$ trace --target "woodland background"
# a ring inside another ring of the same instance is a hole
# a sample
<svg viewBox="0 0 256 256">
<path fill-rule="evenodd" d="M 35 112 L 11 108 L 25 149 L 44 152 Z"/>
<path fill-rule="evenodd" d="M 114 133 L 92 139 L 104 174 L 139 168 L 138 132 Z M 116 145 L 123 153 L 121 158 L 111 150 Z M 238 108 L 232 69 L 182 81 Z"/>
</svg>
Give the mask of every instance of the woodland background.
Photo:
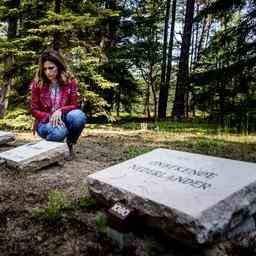
<svg viewBox="0 0 256 256">
<path fill-rule="evenodd" d="M 16 129 L 31 129 L 31 116 L 29 112 L 30 83 L 36 71 L 39 55 L 47 49 L 54 48 L 61 51 L 67 59 L 67 63 L 79 82 L 79 98 L 82 109 L 88 114 L 89 120 L 114 121 L 125 116 L 153 120 L 196 121 L 211 123 L 237 131 L 253 131 L 256 127 L 256 83 L 255 79 L 256 41 L 256 0 L 250 0 L 71 0 L 0 0 L 0 75 L 0 102 L 2 110 L 0 124 L 3 128 Z"/>
</svg>

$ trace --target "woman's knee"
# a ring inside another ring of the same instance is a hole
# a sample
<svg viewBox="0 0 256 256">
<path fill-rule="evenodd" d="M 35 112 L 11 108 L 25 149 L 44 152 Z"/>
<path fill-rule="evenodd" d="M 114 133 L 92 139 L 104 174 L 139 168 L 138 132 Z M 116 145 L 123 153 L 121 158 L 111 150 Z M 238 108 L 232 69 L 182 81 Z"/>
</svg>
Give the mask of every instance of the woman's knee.
<svg viewBox="0 0 256 256">
<path fill-rule="evenodd" d="M 37 130 L 37 134 L 42 138 L 46 138 L 48 134 L 51 129 L 50 125 L 47 123 L 39 123 L 36 132 Z"/>
<path fill-rule="evenodd" d="M 52 141 L 61 142 L 65 139 L 68 133 L 67 129 L 63 127 L 57 127 L 53 129 L 48 133 L 48 135 L 46 139 L 49 141 Z"/>
<path fill-rule="evenodd" d="M 83 112 L 79 109 L 75 109 L 77 110 L 73 110 L 68 113 L 66 117 L 66 121 L 70 124 L 72 124 L 72 126 L 84 126 L 87 120 L 87 118 L 84 112 Z"/>
</svg>

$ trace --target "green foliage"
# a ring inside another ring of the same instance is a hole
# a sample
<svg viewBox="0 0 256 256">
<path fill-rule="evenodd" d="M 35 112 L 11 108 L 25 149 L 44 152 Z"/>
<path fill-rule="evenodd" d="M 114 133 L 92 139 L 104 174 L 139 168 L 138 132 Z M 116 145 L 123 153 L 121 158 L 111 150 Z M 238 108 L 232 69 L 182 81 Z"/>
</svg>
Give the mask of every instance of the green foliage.
<svg viewBox="0 0 256 256">
<path fill-rule="evenodd" d="M 84 8 L 84 1 L 77 1 L 71 5 L 67 2 L 61 4 L 61 13 L 57 14 L 53 11 L 54 7 L 53 1 L 41 2 L 43 1 L 21 1 L 19 11 L 0 2 L 0 10 L 4 10 L 3 14 L 9 11 L 16 14 L 17 18 L 20 19 L 17 36 L 10 41 L 5 37 L 1 36 L 0 45 L 0 57 L 4 61 L 8 56 L 12 56 L 12 61 L 2 69 L 0 70 L 3 77 L 12 77 L 12 91 L 16 96 L 21 94 L 25 96 L 29 94 L 29 84 L 34 75 L 37 61 L 39 56 L 44 50 L 53 46 L 54 35 L 58 33 L 61 49 L 68 59 L 71 66 L 74 62 L 81 61 L 78 66 L 74 65 L 73 70 L 79 81 L 81 94 L 81 102 L 89 116 L 96 114 L 109 116 L 108 111 L 109 107 L 108 103 L 104 98 L 105 91 L 110 89 L 114 84 L 105 79 L 98 70 L 100 61 L 101 53 L 97 44 L 98 39 L 95 39 L 95 25 L 102 16 L 106 17 L 114 15 L 114 12 L 109 11 L 101 15 L 97 8 L 94 10 Z M 16 97 L 16 101 L 10 101 L 10 105 L 24 104 L 27 97 Z M 6 16 L 2 16 L 2 20 L 8 21 Z"/>
<path fill-rule="evenodd" d="M 256 87 L 255 84 L 256 79 L 255 72 L 255 56 L 256 52 L 254 31 L 256 12 L 256 5 L 255 1 L 250 2 L 244 1 L 215 1 L 200 14 L 216 14 L 222 20 L 222 24 L 212 37 L 208 47 L 204 50 L 202 60 L 195 71 L 197 71 L 190 77 L 193 84 L 192 90 L 193 100 L 199 109 L 210 112 L 209 119 L 221 123 L 223 127 L 228 119 L 229 125 L 241 131 L 246 123 L 248 113 L 254 111 Z M 241 11 L 240 7 L 244 7 L 242 13 Z M 248 6 L 244 8 L 245 2 Z"/>
<path fill-rule="evenodd" d="M 127 122 L 119 125 L 124 129 L 137 130 L 144 130 L 153 131 L 161 133 L 191 133 L 205 135 L 223 134 L 228 133 L 243 134 L 247 134 L 255 130 L 255 126 L 253 126 L 254 122 L 256 119 L 256 112 L 249 112 L 246 120 L 242 120 L 240 124 L 235 115 L 231 116 L 227 116 L 227 117 L 224 121 L 224 126 L 222 127 L 215 123 L 210 123 L 203 119 L 199 119 L 194 121 L 181 122 L 165 121 L 149 122 L 145 123 L 135 122 Z M 238 128 L 235 123 L 240 126 Z"/>
<path fill-rule="evenodd" d="M 107 234 L 108 224 L 106 216 L 102 213 L 101 212 L 97 212 L 95 219 L 95 222 L 98 229 L 98 231 L 101 236 L 105 236 Z"/>
<path fill-rule="evenodd" d="M 120 49 L 115 52 L 115 54 L 112 50 L 112 57 L 116 58 L 109 63 L 103 65 L 102 68 L 104 76 L 115 84 L 115 85 L 108 95 L 107 98 L 108 102 L 112 105 L 112 110 L 116 109 L 117 112 L 123 110 L 127 112 L 130 112 L 135 109 L 135 105 L 138 101 L 138 97 L 142 96 L 142 90 L 138 81 L 133 76 L 131 72 L 128 67 L 128 64 L 124 62 L 126 61 L 121 59 L 124 56 L 120 56 L 121 52 L 125 50 Z"/>
<path fill-rule="evenodd" d="M 28 110 L 23 108 L 15 108 L 11 110 L 10 110 L 5 117 L 7 119 L 15 119 L 19 117 L 21 115 L 26 115 L 28 114 Z"/>
<path fill-rule="evenodd" d="M 109 116 L 110 114 L 107 110 L 109 106 L 108 102 L 105 100 L 105 96 L 111 88 L 115 87 L 115 83 L 113 83 L 104 78 L 99 72 L 99 65 L 100 65 L 98 53 L 98 48 L 94 49 L 88 53 L 81 47 L 76 47 L 71 50 L 71 59 L 70 66 L 73 72 L 75 73 L 79 83 L 80 100 L 82 107 L 87 114 L 92 117 L 94 115 L 99 116 L 97 115 Z"/>
<path fill-rule="evenodd" d="M 95 209 L 97 204 L 96 205 L 96 201 L 93 198 L 89 197 L 80 197 L 77 203 L 77 206 L 82 209 Z"/>
<path fill-rule="evenodd" d="M 33 121 L 31 115 L 29 114 L 27 109 L 19 108 L 15 108 L 7 113 L 7 115 L 2 119 L 0 119 L 0 129 L 7 130 L 31 130 Z"/>
<path fill-rule="evenodd" d="M 133 158 L 145 153 L 149 152 L 152 149 L 146 148 L 131 147 L 133 146 L 129 147 L 127 151 L 127 155 L 128 159 Z"/>
<path fill-rule="evenodd" d="M 248 134 L 248 132 L 237 133 L 234 129 L 230 128 L 227 122 L 227 127 L 222 128 L 219 126 L 212 124 L 205 123 L 203 119 L 200 123 L 198 119 L 198 123 L 177 123 L 168 121 L 152 123 L 147 123 L 147 132 L 143 131 L 142 130 L 134 133 L 136 137 L 136 145 L 134 145 L 134 136 L 131 140 L 132 146 L 129 146 L 126 152 L 126 158 L 132 158 L 147 152 L 147 149 L 160 148 L 167 148 L 181 151 L 198 153 L 247 161 L 256 161 L 256 157 L 255 153 L 256 147 L 255 138 L 255 133 Z M 133 123 L 129 126 L 128 122 L 125 127 L 140 129 L 140 123 Z M 156 128 L 159 127 L 159 132 Z"/>
<path fill-rule="evenodd" d="M 196 18 L 194 19 L 197 20 L 197 21 L 210 14 L 219 17 L 223 17 L 223 15 L 227 15 L 228 12 L 233 11 L 234 11 L 240 7 L 240 6 L 245 4 L 245 0 L 224 0 L 226 1 L 221 0 L 217 0 L 209 4 L 208 5 L 207 7 L 200 11 Z"/>
<path fill-rule="evenodd" d="M 97 1 L 91 0 L 61 1 L 61 13 L 54 13 L 54 0 L 44 1 L 32 1 L 24 0 L 17 8 L 17 1 L 0 1 L 0 74 L 3 78 L 0 82 L 0 87 L 11 81 L 11 92 L 9 96 L 9 103 L 11 107 L 25 105 L 29 96 L 29 85 L 35 73 L 39 56 L 45 49 L 53 47 L 54 35 L 58 34 L 61 51 L 67 59 L 67 63 L 71 68 L 78 80 L 80 93 L 79 98 L 83 109 L 89 117 L 101 117 L 108 121 L 114 120 L 110 113 L 116 111 L 118 117 L 122 111 L 130 112 L 136 111 L 141 113 L 147 109 L 152 110 L 153 102 L 157 106 L 157 97 L 150 95 L 148 104 L 146 90 L 149 86 L 154 95 L 158 95 L 162 42 L 162 33 L 166 1 Z M 203 37 L 202 46 L 209 45 L 202 53 L 202 58 L 191 77 L 192 85 L 188 86 L 192 100 L 197 110 L 208 112 L 209 120 L 222 123 L 223 127 L 227 125 L 243 131 L 245 126 L 250 130 L 254 129 L 254 117 L 246 117 L 255 109 L 256 80 L 255 71 L 256 55 L 255 40 L 255 25 L 256 5 L 255 1 L 235 0 L 220 0 L 209 3 L 201 0 L 198 16 L 195 21 L 202 22 L 195 25 L 194 41 L 203 35 L 203 18 L 211 16 L 212 28 L 207 39 Z M 32 121 L 25 114 L 16 119 L 0 120 L 0 127 L 6 129 L 30 129 Z M 177 7 L 177 22 L 183 22 L 183 11 L 186 1 L 180 0 Z M 11 18 L 14 25 L 17 20 L 17 31 L 13 25 L 14 35 L 8 34 L 8 22 Z M 159 125 L 147 128 L 159 131 L 167 129 Z M 170 98 L 169 105 L 173 104 Z"/>
<path fill-rule="evenodd" d="M 213 140 L 205 138 L 201 138 L 196 141 L 196 148 L 198 148 L 203 152 L 206 154 L 213 155 L 219 155 L 220 153 L 225 151 L 225 148 L 226 144 L 224 141 L 220 140 Z"/>
<path fill-rule="evenodd" d="M 61 219 L 63 210 L 64 210 L 70 207 L 70 203 L 67 201 L 63 192 L 55 190 L 49 192 L 48 197 L 48 203 L 46 208 L 34 208 L 32 214 L 34 219 L 39 221 L 40 222 L 55 223 Z"/>
</svg>

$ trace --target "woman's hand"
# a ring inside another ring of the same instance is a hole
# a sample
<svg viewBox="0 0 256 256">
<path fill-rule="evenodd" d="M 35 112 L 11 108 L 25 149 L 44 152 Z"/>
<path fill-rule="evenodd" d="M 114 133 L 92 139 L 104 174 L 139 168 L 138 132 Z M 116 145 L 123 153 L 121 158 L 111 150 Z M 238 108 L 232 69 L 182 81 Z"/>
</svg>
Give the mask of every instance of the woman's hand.
<svg viewBox="0 0 256 256">
<path fill-rule="evenodd" d="M 60 126 L 65 126 L 65 125 L 61 118 L 62 117 L 62 113 L 60 109 L 59 109 L 54 112 L 53 113 L 51 116 L 49 121 L 50 123 L 53 127 Z"/>
</svg>

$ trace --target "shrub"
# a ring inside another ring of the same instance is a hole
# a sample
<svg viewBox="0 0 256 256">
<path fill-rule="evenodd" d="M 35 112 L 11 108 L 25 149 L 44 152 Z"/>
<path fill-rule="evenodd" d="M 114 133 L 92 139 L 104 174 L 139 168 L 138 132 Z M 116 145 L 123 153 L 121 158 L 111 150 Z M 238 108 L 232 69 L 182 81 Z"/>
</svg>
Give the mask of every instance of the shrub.
<svg viewBox="0 0 256 256">
<path fill-rule="evenodd" d="M 63 192 L 55 190 L 49 192 L 48 199 L 48 203 L 46 208 L 45 209 L 41 208 L 34 208 L 32 212 L 33 217 L 37 220 L 41 222 L 55 223 L 56 222 L 62 218 L 62 214 L 63 210 L 69 207 L 70 203 L 67 201 Z"/>
</svg>

